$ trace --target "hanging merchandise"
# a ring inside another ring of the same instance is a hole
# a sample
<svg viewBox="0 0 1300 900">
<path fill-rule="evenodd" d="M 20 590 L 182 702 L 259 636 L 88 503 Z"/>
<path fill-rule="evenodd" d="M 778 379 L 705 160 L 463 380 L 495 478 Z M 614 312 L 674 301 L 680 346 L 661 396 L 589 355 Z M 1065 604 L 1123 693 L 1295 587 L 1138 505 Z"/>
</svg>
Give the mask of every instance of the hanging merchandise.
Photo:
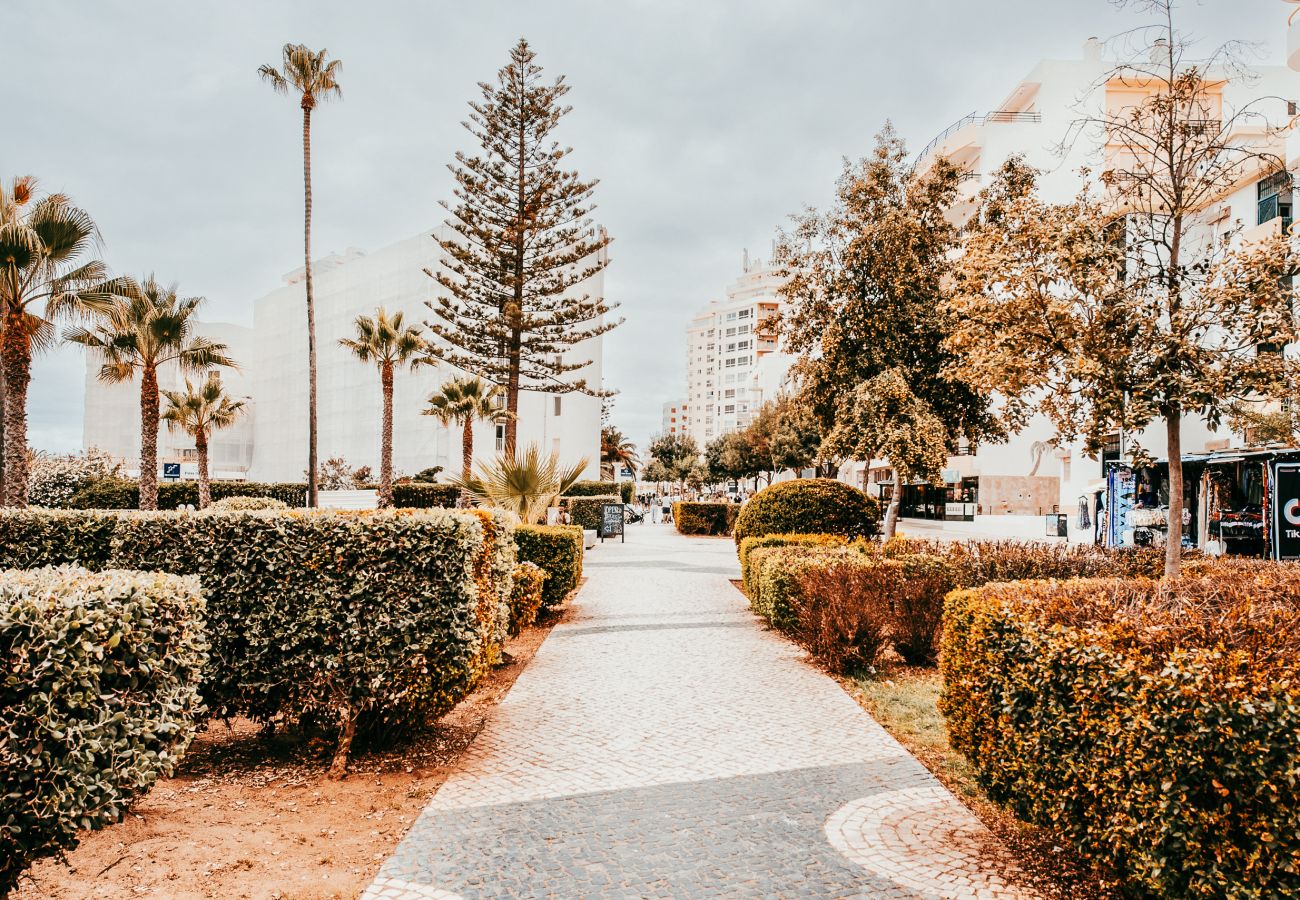
<svg viewBox="0 0 1300 900">
<path fill-rule="evenodd" d="M 1134 476 L 1131 469 L 1121 466 L 1113 466 L 1107 474 L 1107 511 L 1106 544 L 1113 547 L 1133 546 L 1133 531 L 1129 519 L 1134 502 Z"/>
<path fill-rule="evenodd" d="M 1081 496 L 1078 501 L 1078 508 L 1077 527 L 1081 530 L 1091 528 L 1090 511 L 1090 503 L 1087 497 Z"/>
</svg>

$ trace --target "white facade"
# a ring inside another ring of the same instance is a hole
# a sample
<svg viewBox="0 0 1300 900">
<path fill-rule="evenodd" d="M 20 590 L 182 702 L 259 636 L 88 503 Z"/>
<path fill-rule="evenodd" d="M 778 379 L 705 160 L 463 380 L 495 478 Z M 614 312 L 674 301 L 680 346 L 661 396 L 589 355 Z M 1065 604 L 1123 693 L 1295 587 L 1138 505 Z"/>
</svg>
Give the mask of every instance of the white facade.
<svg viewBox="0 0 1300 900">
<path fill-rule="evenodd" d="M 221 370 L 222 381 L 228 395 L 245 401 L 244 411 L 232 426 L 213 433 L 209 441 L 209 464 L 211 477 L 216 480 L 238 480 L 246 478 L 252 456 L 256 414 L 251 398 L 250 364 L 253 358 L 252 329 L 234 324 L 201 322 L 196 325 L 197 334 L 229 346 L 228 354 L 240 367 Z M 105 383 L 98 378 L 103 359 L 95 352 L 87 352 L 85 403 L 83 422 L 83 446 L 99 448 L 120 460 L 127 474 L 138 476 L 141 441 L 139 376 L 128 383 Z M 160 427 L 158 442 L 159 463 L 180 462 L 184 477 L 197 477 L 197 453 L 193 439 L 187 434 L 170 430 L 165 424 Z M 158 372 L 159 390 L 178 390 L 184 387 L 185 377 L 174 363 L 165 365 Z M 197 385 L 204 377 L 191 375 L 189 380 Z"/>
<path fill-rule="evenodd" d="M 337 341 L 355 334 L 354 321 L 358 315 L 373 315 L 377 307 L 403 312 L 408 323 L 419 325 L 435 316 L 424 303 L 437 297 L 439 286 L 424 270 L 436 270 L 441 252 L 431 230 L 368 253 L 352 248 L 313 263 L 318 364 L 318 458 L 342 457 L 353 467 L 365 465 L 379 471 L 382 400 L 378 368 L 359 361 Z M 261 414 L 250 418 L 245 467 L 250 481 L 304 481 L 308 446 L 308 392 L 304 270 L 298 269 L 285 276 L 283 285 L 255 301 L 253 329 L 241 329 L 246 349 L 233 351 L 243 364 L 241 387 L 254 398 Z M 442 363 L 396 372 L 394 385 L 393 462 L 395 473 L 408 475 L 438 464 L 451 473 L 459 471 L 461 458 L 460 430 L 443 427 L 434 417 L 422 415 L 428 396 L 459 371 Z M 523 391 L 519 396 L 518 447 L 537 442 L 544 452 L 558 451 L 564 464 L 588 460 L 587 477 L 599 477 L 600 399 L 575 393 L 562 395 Z M 99 387 L 87 393 L 85 441 L 128 458 L 138 458 L 138 400 L 117 394 L 119 387 Z M 573 374 L 598 390 L 602 384 L 602 340 L 599 336 L 567 350 L 565 360 L 592 362 Z M 482 460 L 501 448 L 504 427 L 480 422 L 475 428 L 475 458 Z M 137 433 L 134 446 L 106 441 L 102 420 L 127 420 Z M 603 298 L 603 273 L 576 289 L 575 294 Z"/>
<path fill-rule="evenodd" d="M 689 430 L 702 450 L 713 439 L 749 425 L 766 397 L 763 391 L 782 379 L 793 358 L 779 350 L 777 329 L 771 320 L 782 312 L 786 303 L 778 291 L 783 282 L 777 268 L 760 260 L 751 261 L 746 251 L 741 277 L 727 287 L 724 298 L 711 301 L 706 309 L 693 318 L 687 335 L 687 403 L 690 409 Z"/>
<path fill-rule="evenodd" d="M 689 405 L 684 399 L 665 402 L 662 407 L 661 434 L 666 435 L 684 435 L 689 433 Z"/>
</svg>

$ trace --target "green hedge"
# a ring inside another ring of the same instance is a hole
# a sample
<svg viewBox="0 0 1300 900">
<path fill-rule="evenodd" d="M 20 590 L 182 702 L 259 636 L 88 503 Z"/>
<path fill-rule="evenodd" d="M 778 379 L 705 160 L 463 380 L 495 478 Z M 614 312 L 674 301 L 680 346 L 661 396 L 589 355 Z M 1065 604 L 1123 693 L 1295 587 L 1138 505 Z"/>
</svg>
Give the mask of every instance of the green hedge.
<svg viewBox="0 0 1300 900">
<path fill-rule="evenodd" d="M 608 481 L 585 480 L 576 482 L 566 492 L 567 497 L 611 496 L 616 495 L 620 497 L 622 503 L 631 504 L 635 498 L 635 483 L 631 481 L 614 482 Z"/>
<path fill-rule="evenodd" d="M 769 534 L 759 537 L 748 537 L 740 542 L 738 553 L 742 576 L 742 581 L 746 595 L 752 598 L 757 595 L 757 583 L 754 578 L 754 567 L 751 562 L 751 552 L 761 547 L 776 547 L 806 545 L 817 547 L 845 546 L 847 542 L 843 536 L 837 535 L 809 534 Z"/>
<path fill-rule="evenodd" d="M 168 775 L 193 738 L 202 708 L 198 687 L 206 656 L 199 579 L 116 571 L 93 573 L 71 567 L 0 572 L 0 660 L 4 660 L 4 677 L 0 681 L 0 767 L 5 783 L 0 795 L 0 897 L 7 894 L 33 860 L 74 849 L 81 831 L 98 829 L 115 822 L 161 777 Z"/>
<path fill-rule="evenodd" d="M 510 606 L 509 631 L 510 636 L 517 636 L 523 629 L 534 623 L 542 603 L 543 588 L 547 573 L 538 566 L 529 562 L 520 562 L 514 568 Z"/>
<path fill-rule="evenodd" d="M 542 605 L 544 609 L 553 609 L 561 605 L 565 599 L 577 586 L 582 575 L 584 542 L 581 528 L 572 525 L 550 526 L 520 525 L 515 528 L 514 537 L 519 561 L 533 563 L 545 571 L 547 576 L 543 586 Z"/>
<path fill-rule="evenodd" d="M 571 524 L 590 530 L 599 530 L 602 513 L 602 507 L 607 504 L 622 504 L 621 497 L 614 495 L 592 495 L 579 497 L 567 496 L 562 499 L 566 502 Z"/>
<path fill-rule="evenodd" d="M 231 496 L 212 502 L 204 511 L 211 513 L 268 510 L 285 510 L 289 507 L 282 501 L 269 497 Z"/>
<path fill-rule="evenodd" d="M 393 484 L 394 505 L 399 508 L 455 508 L 460 494 L 459 489 L 451 485 L 432 483 L 408 482 Z"/>
<path fill-rule="evenodd" d="M 1183 579 L 1172 584 L 1141 578 L 1002 583 L 951 593 L 946 602 L 942 658 L 944 686 L 940 702 L 954 747 L 970 760 L 989 795 L 1031 822 L 1049 826 L 1110 872 L 1124 895 L 1173 898 L 1300 897 L 1300 573 L 1297 567 L 1273 566 L 1270 570 Z"/>
<path fill-rule="evenodd" d="M 68 500 L 67 509 L 131 510 L 139 507 L 138 482 L 129 479 L 105 478 L 87 482 Z M 304 507 L 306 502 L 306 484 L 214 481 L 210 483 L 211 500 L 215 501 L 234 496 L 275 498 L 294 508 Z M 158 484 L 158 505 L 161 510 L 176 509 L 184 505 L 198 506 L 198 485 L 196 481 L 163 482 Z"/>
<path fill-rule="evenodd" d="M 740 510 L 739 504 L 723 502 L 684 502 L 673 504 L 673 517 L 676 529 L 682 535 L 712 535 L 723 536 L 730 535 Z"/>
<path fill-rule="evenodd" d="M 854 487 L 833 479 L 797 479 L 778 483 L 765 488 L 744 504 L 735 525 L 734 536 L 738 546 L 746 537 L 770 534 L 839 534 L 851 539 L 874 536 L 878 531 L 880 519 L 879 503 Z"/>
<path fill-rule="evenodd" d="M 30 569 L 45 566 L 71 564 L 91 570 L 99 570 L 105 567 L 110 557 L 112 537 L 118 518 L 112 514 L 89 514 L 75 511 L 11 510 L 0 509 L 0 569 Z"/>
<path fill-rule="evenodd" d="M 754 548 L 749 552 L 750 580 L 756 589 L 749 596 L 751 609 L 779 630 L 791 631 L 795 625 L 799 601 L 800 575 L 819 558 L 835 555 L 848 555 L 851 551 L 830 546 L 768 546 Z"/>
</svg>

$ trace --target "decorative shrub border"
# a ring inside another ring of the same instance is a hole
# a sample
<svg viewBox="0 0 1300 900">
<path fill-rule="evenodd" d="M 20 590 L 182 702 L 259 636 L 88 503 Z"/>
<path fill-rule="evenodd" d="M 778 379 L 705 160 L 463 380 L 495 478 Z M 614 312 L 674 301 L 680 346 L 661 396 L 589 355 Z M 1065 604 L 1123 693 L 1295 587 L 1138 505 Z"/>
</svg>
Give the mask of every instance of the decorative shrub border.
<svg viewBox="0 0 1300 900">
<path fill-rule="evenodd" d="M 557 608 L 578 585 L 582 575 L 584 544 L 582 529 L 576 526 L 548 526 L 520 525 L 515 528 L 514 535 L 519 561 L 532 563 L 543 569 L 547 576 L 542 589 L 542 608 L 548 610 Z"/>
<path fill-rule="evenodd" d="M 394 505 L 399 508 L 456 508 L 460 492 L 455 486 L 435 483 L 407 482 L 401 482 L 393 484 L 393 493 Z"/>
<path fill-rule="evenodd" d="M 724 502 L 693 502 L 684 501 L 673 504 L 673 517 L 676 529 L 681 534 L 695 536 L 699 535 L 722 536 L 730 535 L 740 510 L 739 504 Z"/>
<path fill-rule="evenodd" d="M 139 505 L 139 483 L 133 480 L 116 478 L 102 478 L 87 482 L 74 493 L 67 503 L 68 509 L 99 510 L 136 510 Z M 275 498 L 294 508 L 306 507 L 306 485 L 293 483 L 272 483 L 225 481 L 214 481 L 209 484 L 213 501 L 235 496 Z M 173 481 L 158 484 L 158 505 L 160 510 L 176 509 L 184 505 L 198 506 L 198 485 L 196 481 Z"/>
<path fill-rule="evenodd" d="M 571 524 L 590 530 L 599 530 L 603 506 L 607 504 L 622 504 L 622 498 L 616 495 L 593 495 L 589 496 L 567 496 L 562 499 L 566 502 Z"/>
</svg>

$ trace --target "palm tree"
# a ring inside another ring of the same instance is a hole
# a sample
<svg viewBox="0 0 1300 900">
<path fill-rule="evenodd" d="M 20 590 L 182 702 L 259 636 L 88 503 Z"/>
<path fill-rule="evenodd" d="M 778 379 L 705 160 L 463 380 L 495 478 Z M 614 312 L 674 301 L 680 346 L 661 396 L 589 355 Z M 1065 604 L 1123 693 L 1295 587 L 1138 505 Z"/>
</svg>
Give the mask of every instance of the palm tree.
<svg viewBox="0 0 1300 900">
<path fill-rule="evenodd" d="M 473 424 L 479 420 L 503 420 L 509 415 L 500 405 L 505 393 L 500 386 L 486 381 L 476 376 L 465 376 L 447 381 L 428 398 L 429 407 L 422 414 L 436 416 L 444 426 L 460 425 L 462 429 L 462 443 L 463 461 L 461 479 L 470 480 L 473 458 Z"/>
<path fill-rule="evenodd" d="M 314 300 L 311 249 L 312 196 L 311 181 L 311 113 L 318 103 L 342 96 L 338 78 L 342 61 L 328 60 L 327 50 L 313 51 L 301 44 L 286 44 L 282 49 L 282 72 L 269 65 L 259 66 L 258 73 L 278 93 L 299 95 L 302 114 L 302 130 L 305 204 L 304 229 L 304 245 L 309 377 L 309 424 L 308 507 L 317 507 L 317 371 Z"/>
<path fill-rule="evenodd" d="M 107 382 L 131 381 L 137 368 L 141 374 L 140 402 L 141 417 L 140 510 L 157 509 L 157 441 L 160 407 L 157 373 L 161 366 L 173 362 L 184 372 L 200 372 L 216 366 L 234 366 L 225 345 L 193 334 L 195 314 L 203 297 L 178 298 L 176 285 L 161 286 L 151 274 L 142 284 L 134 286 L 127 296 L 116 301 L 97 324 L 89 328 L 77 327 L 65 332 L 65 339 L 86 346 L 99 353 L 105 360 L 98 377 Z"/>
<path fill-rule="evenodd" d="M 205 509 L 210 503 L 210 483 L 208 463 L 208 437 L 211 432 L 228 427 L 233 424 L 243 410 L 246 402 L 232 399 L 225 391 L 218 373 L 212 370 L 203 383 L 196 387 L 186 378 L 184 391 L 162 390 L 166 405 L 161 417 L 171 431 L 181 431 L 194 437 L 197 451 L 199 480 L 199 509 Z"/>
<path fill-rule="evenodd" d="M 547 509 L 581 478 L 588 465 L 588 458 L 583 458 L 569 468 L 561 468 L 557 451 L 544 458 L 536 444 L 530 444 L 522 455 L 500 454 L 489 464 L 480 464 L 478 474 L 472 477 L 450 479 L 451 483 L 457 486 L 485 505 L 510 512 L 526 524 L 536 524 L 543 520 Z"/>
<path fill-rule="evenodd" d="M 91 217 L 62 193 L 37 197 L 37 180 L 25 175 L 0 184 L 0 379 L 4 382 L 3 487 L 0 502 L 19 507 L 27 506 L 28 468 L 26 405 L 33 355 L 53 345 L 58 337 L 53 323 L 60 318 L 76 318 L 108 309 L 124 282 L 109 279 L 103 261 L 84 258 L 98 241 L 98 231 Z"/>
<path fill-rule="evenodd" d="M 379 307 L 374 318 L 359 315 L 355 320 L 356 338 L 341 338 L 339 344 L 348 349 L 362 362 L 375 362 L 379 368 L 383 401 L 380 476 L 378 508 L 388 508 L 393 505 L 392 486 L 392 416 L 394 367 L 418 363 L 417 355 L 427 347 L 418 327 L 404 324 L 402 311 L 398 311 L 389 316 L 383 307 Z"/>
<path fill-rule="evenodd" d="M 601 457 L 602 469 L 607 469 L 610 479 L 614 477 L 616 466 L 620 464 L 625 465 L 634 471 L 640 466 L 640 460 L 636 450 L 636 446 L 622 434 L 620 430 L 610 425 L 602 427 L 601 438 Z"/>
</svg>

